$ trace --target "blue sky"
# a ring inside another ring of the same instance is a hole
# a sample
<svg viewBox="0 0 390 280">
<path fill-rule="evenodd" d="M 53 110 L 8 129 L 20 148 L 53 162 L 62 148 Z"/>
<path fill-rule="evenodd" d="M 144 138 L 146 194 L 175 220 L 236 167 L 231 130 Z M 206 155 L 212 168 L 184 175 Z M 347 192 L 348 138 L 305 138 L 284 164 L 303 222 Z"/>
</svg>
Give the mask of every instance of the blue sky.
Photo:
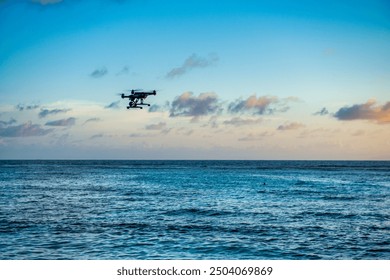
<svg viewBox="0 0 390 280">
<path fill-rule="evenodd" d="M 0 68 L 0 158 L 11 158 L 215 159 L 390 159 L 390 4 L 386 1 L 282 1 L 176 1 L 100 0 L 96 1 L 48 0 L 2 0 L 0 4 Z M 126 110 L 127 103 L 116 94 L 132 88 L 157 89 L 159 94 L 147 99 L 153 106 L 148 110 Z"/>
</svg>

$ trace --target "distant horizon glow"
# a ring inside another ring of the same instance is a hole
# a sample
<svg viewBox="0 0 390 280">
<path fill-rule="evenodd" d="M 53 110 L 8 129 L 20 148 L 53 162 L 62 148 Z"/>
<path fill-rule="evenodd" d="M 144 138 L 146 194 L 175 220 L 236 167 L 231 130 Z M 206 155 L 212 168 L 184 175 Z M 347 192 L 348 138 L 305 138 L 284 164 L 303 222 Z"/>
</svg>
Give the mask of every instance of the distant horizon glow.
<svg viewBox="0 0 390 280">
<path fill-rule="evenodd" d="M 227 1 L 217 4 L 211 1 L 127 1 L 103 0 L 99 1 L 45 0 L 0 1 L 0 36 L 6 40 L 0 41 L 0 159 L 210 159 L 289 160 L 390 160 L 390 4 L 386 1 L 329 1 L 323 4 L 310 0 L 297 3 L 289 1 Z M 126 110 L 127 102 L 118 95 L 133 88 L 158 91 L 145 101 L 153 106 L 140 110 Z"/>
</svg>

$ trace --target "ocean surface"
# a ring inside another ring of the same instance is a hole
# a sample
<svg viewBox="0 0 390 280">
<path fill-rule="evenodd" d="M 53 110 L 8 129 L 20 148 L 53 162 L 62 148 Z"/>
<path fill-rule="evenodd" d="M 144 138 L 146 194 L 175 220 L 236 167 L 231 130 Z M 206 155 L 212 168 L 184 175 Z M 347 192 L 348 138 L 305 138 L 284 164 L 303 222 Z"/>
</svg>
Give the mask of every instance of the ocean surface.
<svg viewBox="0 0 390 280">
<path fill-rule="evenodd" d="M 113 161 L 4 161 L 0 162 L 0 259 L 277 259 L 390 259 L 390 161 Z"/>
</svg>

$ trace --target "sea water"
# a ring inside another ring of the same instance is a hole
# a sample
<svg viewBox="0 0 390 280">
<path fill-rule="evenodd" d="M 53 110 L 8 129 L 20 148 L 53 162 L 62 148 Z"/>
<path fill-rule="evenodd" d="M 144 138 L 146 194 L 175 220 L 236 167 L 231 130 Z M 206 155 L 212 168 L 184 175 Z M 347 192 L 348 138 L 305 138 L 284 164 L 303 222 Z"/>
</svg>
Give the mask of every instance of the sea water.
<svg viewBox="0 0 390 280">
<path fill-rule="evenodd" d="M 0 259 L 285 259 L 390 259 L 390 161 L 0 161 Z"/>
</svg>

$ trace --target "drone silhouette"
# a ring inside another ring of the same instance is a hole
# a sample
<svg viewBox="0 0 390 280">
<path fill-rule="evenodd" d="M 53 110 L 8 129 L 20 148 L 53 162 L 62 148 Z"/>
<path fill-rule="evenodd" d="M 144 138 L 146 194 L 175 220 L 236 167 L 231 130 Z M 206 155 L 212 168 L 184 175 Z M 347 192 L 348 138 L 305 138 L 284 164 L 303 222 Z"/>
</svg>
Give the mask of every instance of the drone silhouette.
<svg viewBox="0 0 390 280">
<path fill-rule="evenodd" d="M 150 95 L 156 95 L 156 90 L 150 91 L 149 91 L 136 90 L 132 89 L 129 95 L 121 94 L 122 99 L 127 98 L 130 100 L 129 104 L 127 107 L 127 109 L 134 108 L 138 108 L 143 109 L 142 105 L 143 106 L 150 106 L 150 104 L 144 103 L 144 99 L 145 99 Z"/>
</svg>

